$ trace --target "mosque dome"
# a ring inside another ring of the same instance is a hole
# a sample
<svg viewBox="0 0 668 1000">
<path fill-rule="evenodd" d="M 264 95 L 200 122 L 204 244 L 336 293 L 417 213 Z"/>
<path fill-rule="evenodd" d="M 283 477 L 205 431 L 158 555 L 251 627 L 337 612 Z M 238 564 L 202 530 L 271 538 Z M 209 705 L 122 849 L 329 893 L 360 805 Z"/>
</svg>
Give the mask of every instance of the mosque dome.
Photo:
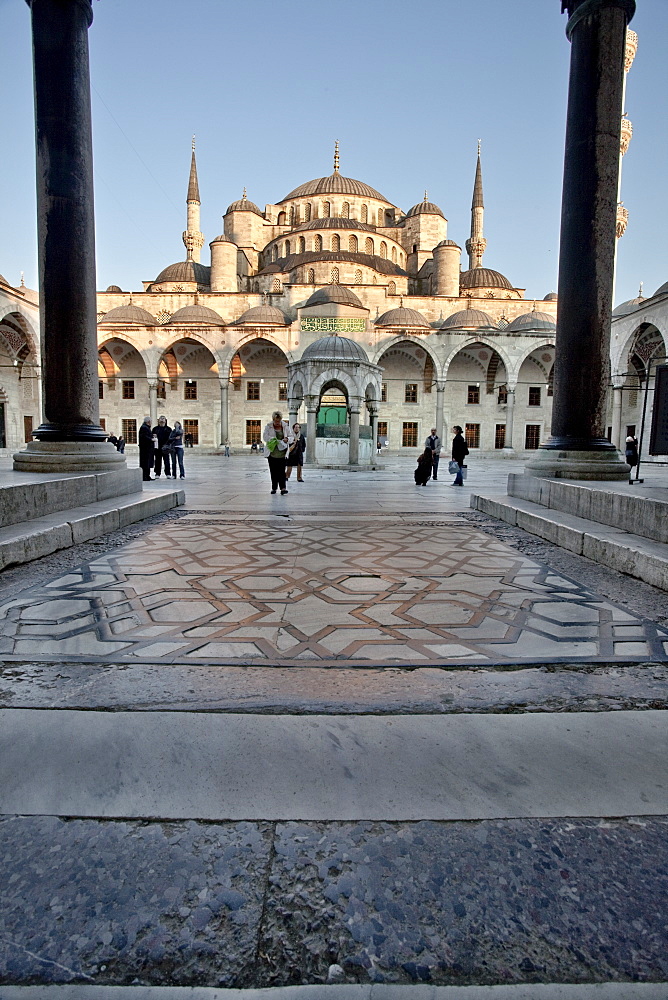
<svg viewBox="0 0 668 1000">
<path fill-rule="evenodd" d="M 234 241 L 230 239 L 230 238 L 223 233 L 217 237 L 213 240 L 209 243 L 227 243 L 234 244 Z"/>
<path fill-rule="evenodd" d="M 249 309 L 243 313 L 237 321 L 235 325 L 264 325 L 285 326 L 287 322 L 285 315 L 276 307 L 269 305 L 260 305 Z"/>
<path fill-rule="evenodd" d="M 263 217 L 263 212 L 258 206 L 247 198 L 244 193 L 242 199 L 235 201 L 229 205 L 225 213 L 226 215 L 232 212 L 241 211 L 248 211 Z"/>
<path fill-rule="evenodd" d="M 157 320 L 147 311 L 133 304 L 127 304 L 127 305 L 116 307 L 107 312 L 99 322 L 100 325 L 109 323 L 130 324 L 145 326 L 153 325 L 157 325 Z"/>
<path fill-rule="evenodd" d="M 430 325 L 422 314 L 416 310 L 402 306 L 390 310 L 381 315 L 375 322 L 376 326 L 419 327 L 420 328 L 431 329 Z"/>
<path fill-rule="evenodd" d="M 464 289 L 479 288 L 500 288 L 512 290 L 513 287 L 507 278 L 499 272 L 488 268 L 478 267 L 463 272 L 460 277 L 460 288 Z"/>
<path fill-rule="evenodd" d="M 655 291 L 654 296 L 667 293 L 668 291 L 668 282 L 666 282 L 663 284 Z"/>
<path fill-rule="evenodd" d="M 619 317 L 627 315 L 634 311 L 647 299 L 643 296 L 639 295 L 634 298 L 621 303 L 612 312 L 612 317 Z M 668 291 L 668 282 L 663 287 L 665 291 Z M 659 294 L 661 290 L 660 289 L 654 294 Z"/>
<path fill-rule="evenodd" d="M 210 267 L 201 264 L 192 260 L 187 260 L 172 264 L 162 270 L 155 280 L 155 284 L 163 282 L 193 282 L 202 285 L 210 285 Z"/>
<path fill-rule="evenodd" d="M 380 200 L 389 204 L 384 196 L 376 190 L 361 181 L 345 177 L 336 170 L 330 176 L 313 179 L 303 184 L 294 189 L 281 200 L 283 202 L 294 199 L 316 195 L 335 194 L 344 194 Z"/>
<path fill-rule="evenodd" d="M 461 247 L 454 241 L 450 239 L 445 239 L 439 243 L 435 249 L 442 247 L 454 247 L 461 250 Z"/>
<path fill-rule="evenodd" d="M 425 192 L 425 197 L 423 201 L 410 208 L 406 215 L 406 218 L 410 218 L 422 214 L 436 215 L 445 218 L 443 213 L 439 206 L 434 203 L 427 200 Z"/>
<path fill-rule="evenodd" d="M 122 292 L 122 290 L 119 285 L 112 284 L 106 288 L 106 292 L 109 293 L 118 293 Z"/>
<path fill-rule="evenodd" d="M 544 297 L 543 301 L 556 301 L 558 300 L 558 296 L 556 292 L 552 291 L 551 291 Z"/>
<path fill-rule="evenodd" d="M 544 331 L 552 333 L 556 332 L 556 324 L 554 318 L 548 314 L 537 311 L 533 311 L 516 317 L 506 328 L 506 332 L 521 332 L 530 330 L 535 331 Z"/>
<path fill-rule="evenodd" d="M 377 227 L 359 221 L 354 219 L 341 217 L 324 217 L 306 222 L 294 227 L 293 232 L 299 232 L 309 230 L 321 230 L 328 229 L 343 230 L 343 229 L 368 231 L 375 232 Z"/>
<path fill-rule="evenodd" d="M 330 303 L 347 305 L 362 309 L 365 308 L 358 297 L 346 286 L 338 284 L 330 284 L 315 291 L 309 298 L 305 304 L 305 307 Z"/>
<path fill-rule="evenodd" d="M 320 338 L 305 349 L 300 360 L 336 362 L 368 362 L 368 357 L 362 346 L 349 338 L 333 335 Z"/>
<path fill-rule="evenodd" d="M 186 324 L 213 325 L 224 326 L 225 322 L 219 314 L 212 309 L 198 304 L 194 304 L 182 308 L 176 311 L 169 320 L 169 324 L 180 325 Z"/>
<path fill-rule="evenodd" d="M 457 312 L 447 318 L 439 329 L 442 331 L 452 329 L 496 329 L 497 325 L 494 319 L 488 314 L 482 310 L 470 309 L 466 309 Z"/>
</svg>

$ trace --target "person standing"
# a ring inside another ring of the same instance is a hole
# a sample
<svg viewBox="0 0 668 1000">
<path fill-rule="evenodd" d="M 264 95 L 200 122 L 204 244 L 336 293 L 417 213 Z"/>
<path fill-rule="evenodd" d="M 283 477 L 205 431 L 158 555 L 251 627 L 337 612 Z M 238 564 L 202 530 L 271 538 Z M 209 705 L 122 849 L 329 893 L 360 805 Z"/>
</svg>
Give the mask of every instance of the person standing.
<svg viewBox="0 0 668 1000">
<path fill-rule="evenodd" d="M 151 429 L 151 424 L 150 415 L 144 418 L 139 430 L 138 436 L 139 456 L 139 464 L 143 474 L 143 481 L 151 481 L 152 478 L 150 473 L 154 466 L 155 458 L 155 443 L 153 433 Z"/>
<path fill-rule="evenodd" d="M 178 461 L 180 476 L 181 480 L 185 478 L 184 467 L 184 435 L 182 426 L 179 421 L 175 421 L 174 426 L 168 438 L 168 444 L 170 451 L 171 458 L 172 476 L 175 480 L 177 477 L 176 473 L 177 461 Z"/>
<path fill-rule="evenodd" d="M 230 457 L 230 443 L 229 439 L 226 439 L 224 443 L 224 457 Z"/>
<path fill-rule="evenodd" d="M 424 452 L 417 458 L 417 466 L 414 472 L 414 477 L 416 485 L 421 486 L 426 486 L 432 474 L 432 450 L 430 446 L 426 446 Z"/>
<path fill-rule="evenodd" d="M 166 417 L 163 415 L 158 418 L 158 424 L 153 428 L 152 432 L 158 443 L 155 455 L 155 475 L 158 479 L 161 475 L 163 464 L 166 476 L 169 477 L 169 448 L 168 443 L 172 428 L 168 426 Z"/>
<path fill-rule="evenodd" d="M 432 478 L 437 481 L 438 475 L 438 468 L 441 449 L 441 440 L 436 431 L 436 427 L 432 427 L 430 434 L 425 441 L 425 448 L 431 449 L 432 455 Z"/>
<path fill-rule="evenodd" d="M 288 450 L 286 462 L 286 481 L 290 479 L 292 470 L 296 465 L 297 471 L 297 482 L 303 482 L 303 458 L 306 445 L 306 441 L 304 436 L 301 432 L 301 424 L 295 423 L 292 428 L 294 439 Z"/>
<path fill-rule="evenodd" d="M 638 452 L 638 442 L 635 436 L 631 434 L 627 436 L 625 443 L 625 461 L 630 467 L 631 471 L 629 475 L 629 484 L 633 484 L 633 470 L 638 464 L 639 455 Z"/>
<path fill-rule="evenodd" d="M 452 460 L 456 462 L 459 466 L 454 483 L 450 485 L 463 487 L 463 481 L 462 470 L 464 465 L 464 461 L 469 452 L 468 447 L 462 433 L 462 427 L 454 424 L 453 429 L 454 433 L 452 445 Z"/>
<path fill-rule="evenodd" d="M 263 434 L 263 440 L 267 446 L 269 468 L 271 479 L 271 493 L 275 494 L 279 488 L 282 496 L 287 494 L 285 469 L 287 452 L 294 439 L 293 434 L 288 421 L 284 421 L 280 411 L 275 411 L 272 415 L 272 419 L 265 427 Z"/>
</svg>

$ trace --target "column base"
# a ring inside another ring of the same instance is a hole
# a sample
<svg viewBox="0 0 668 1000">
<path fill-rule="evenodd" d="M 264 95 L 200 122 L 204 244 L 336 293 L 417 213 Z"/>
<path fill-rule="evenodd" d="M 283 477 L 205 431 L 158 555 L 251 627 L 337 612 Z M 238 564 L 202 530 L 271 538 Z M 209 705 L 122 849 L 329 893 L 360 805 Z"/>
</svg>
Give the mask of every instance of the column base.
<svg viewBox="0 0 668 1000">
<path fill-rule="evenodd" d="M 525 466 L 525 475 L 541 478 L 553 478 L 601 481 L 623 481 L 629 478 L 629 467 L 620 453 L 615 449 L 608 449 L 600 451 L 570 450 L 559 450 L 547 448 L 540 448 L 532 459 Z"/>
<path fill-rule="evenodd" d="M 517 454 L 514 448 L 510 446 L 504 446 L 501 450 L 501 458 L 516 458 Z"/>
<path fill-rule="evenodd" d="M 26 450 L 13 455 L 13 467 L 15 471 L 54 473 L 81 472 L 95 473 L 100 472 L 119 471 L 126 468 L 125 456 L 117 451 L 113 445 L 107 442 L 51 441 L 32 441 L 27 444 Z"/>
</svg>

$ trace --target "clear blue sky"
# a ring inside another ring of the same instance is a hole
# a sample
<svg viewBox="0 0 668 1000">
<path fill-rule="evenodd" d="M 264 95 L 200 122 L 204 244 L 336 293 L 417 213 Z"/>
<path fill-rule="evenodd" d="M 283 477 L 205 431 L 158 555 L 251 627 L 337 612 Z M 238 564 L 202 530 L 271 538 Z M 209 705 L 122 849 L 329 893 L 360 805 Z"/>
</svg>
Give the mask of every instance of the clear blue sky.
<svg viewBox="0 0 668 1000">
<path fill-rule="evenodd" d="M 349 0 L 257 0 L 252 4 L 221 0 L 94 0 L 94 21 L 90 31 L 95 170 L 98 288 L 114 283 L 136 291 L 168 264 L 184 258 L 185 200 L 192 133 L 196 133 L 203 231 L 208 242 L 222 230 L 221 215 L 247 185 L 249 198 L 261 205 L 279 200 L 300 183 L 331 172 L 333 141 L 341 141 L 341 173 L 367 182 L 405 210 L 422 198 L 425 187 L 449 220 L 449 235 L 462 245 L 468 234 L 477 138 L 482 137 L 487 263 L 536 298 L 556 288 L 560 206 L 569 52 L 559 0 Z M 635 133 L 624 163 L 623 200 L 630 213 L 629 228 L 620 243 L 616 302 L 634 296 L 642 279 L 647 296 L 668 279 L 667 233 L 668 0 L 640 0 L 632 26 L 640 36 L 638 54 L 628 79 L 627 108 Z M 34 189 L 34 145 L 29 10 L 23 0 L 0 0 L 3 47 L 3 153 L 0 163 L 2 235 L 0 272 L 17 284 L 22 269 L 31 288 L 37 283 Z"/>
</svg>

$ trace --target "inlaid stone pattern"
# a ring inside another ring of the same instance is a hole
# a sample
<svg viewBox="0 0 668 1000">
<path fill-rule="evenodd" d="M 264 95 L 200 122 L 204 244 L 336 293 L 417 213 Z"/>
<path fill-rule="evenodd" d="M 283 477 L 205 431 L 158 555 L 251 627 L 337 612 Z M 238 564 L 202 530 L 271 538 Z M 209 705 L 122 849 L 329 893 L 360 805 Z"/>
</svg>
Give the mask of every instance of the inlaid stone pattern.
<svg viewBox="0 0 668 1000">
<path fill-rule="evenodd" d="M 304 521 L 249 520 L 170 524 L 41 587 L 26 590 L 1 607 L 0 650 L 5 657 L 128 660 L 237 663 L 278 662 L 282 664 L 312 662 L 455 664 L 627 659 L 668 660 L 668 632 L 621 609 L 583 587 L 464 524 L 449 522 L 437 528 L 381 520 L 325 522 L 310 518 Z"/>
</svg>

